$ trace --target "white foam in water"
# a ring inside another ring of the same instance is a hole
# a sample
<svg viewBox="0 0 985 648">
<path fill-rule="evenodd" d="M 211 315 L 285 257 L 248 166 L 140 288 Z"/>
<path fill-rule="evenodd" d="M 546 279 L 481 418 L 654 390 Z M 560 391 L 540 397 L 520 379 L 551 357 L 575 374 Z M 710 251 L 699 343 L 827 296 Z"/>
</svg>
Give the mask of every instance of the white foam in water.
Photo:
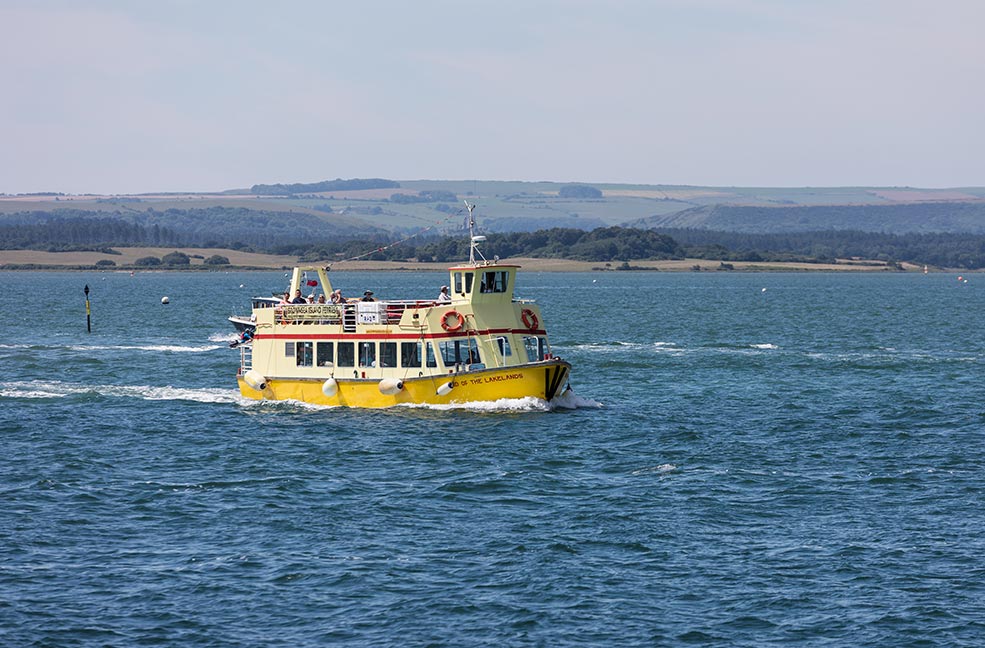
<svg viewBox="0 0 985 648">
<path fill-rule="evenodd" d="M 635 476 L 653 473 L 669 473 L 677 470 L 677 465 L 666 463 L 651 467 L 634 470 L 631 474 Z"/>
<path fill-rule="evenodd" d="M 773 344 L 767 343 L 763 344 L 755 344 L 749 345 L 753 348 L 760 349 L 778 349 L 779 347 Z"/>
<path fill-rule="evenodd" d="M 581 397 L 575 394 L 573 390 L 567 390 L 553 399 L 551 403 L 555 408 L 572 409 L 587 409 L 585 408 L 599 409 L 603 407 L 603 403 L 586 398 Z"/>
<path fill-rule="evenodd" d="M 238 335 L 232 332 L 224 332 L 220 333 L 214 333 L 209 336 L 208 340 L 212 342 L 221 342 L 228 343 L 239 339 Z"/>
<path fill-rule="evenodd" d="M 102 396 L 132 398 L 148 400 L 180 400 L 207 403 L 240 403 L 245 404 L 254 402 L 242 397 L 237 389 L 209 389 L 177 388 L 169 386 L 105 385 L 90 385 L 52 381 L 29 381 L 27 382 L 10 382 L 0 383 L 0 397 L 13 398 L 61 398 L 74 395 L 94 393 Z"/>
<path fill-rule="evenodd" d="M 412 403 L 400 404 L 399 407 L 426 409 L 441 411 L 459 410 L 497 412 L 544 411 L 551 411 L 551 406 L 545 400 L 534 397 L 527 397 L 518 399 L 502 399 L 486 402 L 467 402 L 443 404 L 418 404 Z"/>
<path fill-rule="evenodd" d="M 196 346 L 172 345 L 115 345 L 109 346 L 87 345 L 72 345 L 66 348 L 76 351 L 122 350 L 150 351 L 155 352 L 173 352 L 198 353 L 216 350 L 224 347 L 218 345 Z"/>
</svg>

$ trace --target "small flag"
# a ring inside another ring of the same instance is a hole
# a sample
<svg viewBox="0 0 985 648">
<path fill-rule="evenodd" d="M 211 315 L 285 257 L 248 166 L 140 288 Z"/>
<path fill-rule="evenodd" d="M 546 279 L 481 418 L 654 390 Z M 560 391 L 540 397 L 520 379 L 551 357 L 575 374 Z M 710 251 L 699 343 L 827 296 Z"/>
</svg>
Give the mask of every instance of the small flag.
<svg viewBox="0 0 985 648">
<path fill-rule="evenodd" d="M 313 287 L 318 285 L 318 282 L 315 280 L 310 280 L 308 281 L 307 282 L 307 286 Z"/>
</svg>

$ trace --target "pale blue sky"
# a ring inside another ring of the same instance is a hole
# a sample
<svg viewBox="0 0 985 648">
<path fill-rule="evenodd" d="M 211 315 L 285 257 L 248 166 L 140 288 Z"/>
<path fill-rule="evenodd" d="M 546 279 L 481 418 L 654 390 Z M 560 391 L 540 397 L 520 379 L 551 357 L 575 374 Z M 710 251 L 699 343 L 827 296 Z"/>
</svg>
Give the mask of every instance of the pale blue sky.
<svg viewBox="0 0 985 648">
<path fill-rule="evenodd" d="M 283 2 L 99 1 L 0 0 L 0 192 L 95 192 L 208 191 L 265 183 L 347 178 L 537 180 L 743 186 L 900 185 L 942 187 L 985 185 L 985 3 L 978 0 L 567 0 Z"/>
</svg>

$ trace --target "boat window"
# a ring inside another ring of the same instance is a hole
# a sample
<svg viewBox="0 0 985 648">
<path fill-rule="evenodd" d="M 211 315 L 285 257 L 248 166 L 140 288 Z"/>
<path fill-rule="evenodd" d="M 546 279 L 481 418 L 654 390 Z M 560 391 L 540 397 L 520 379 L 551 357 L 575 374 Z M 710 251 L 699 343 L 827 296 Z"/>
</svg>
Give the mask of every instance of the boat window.
<svg viewBox="0 0 985 648">
<path fill-rule="evenodd" d="M 546 338 L 531 336 L 524 336 L 523 341 L 528 361 L 533 362 L 543 359 L 548 350 L 546 343 Z"/>
<path fill-rule="evenodd" d="M 480 289 L 482 293 L 502 293 L 507 291 L 508 275 L 508 271 L 490 271 L 482 273 L 482 280 Z"/>
<path fill-rule="evenodd" d="M 380 342 L 379 347 L 379 351 L 380 367 L 397 367 L 397 342 Z"/>
<path fill-rule="evenodd" d="M 509 341 L 505 336 L 496 338 L 497 345 L 499 349 L 500 354 L 504 357 L 508 357 L 512 355 L 512 350 Z"/>
<path fill-rule="evenodd" d="M 429 342 L 427 345 L 426 366 L 430 368 L 434 368 L 437 367 L 436 355 L 433 343 Z"/>
<path fill-rule="evenodd" d="M 296 364 L 300 367 L 310 367 L 313 363 L 313 342 L 298 342 L 296 345 Z"/>
<path fill-rule="evenodd" d="M 475 338 L 469 338 L 466 340 L 448 340 L 439 342 L 439 347 L 444 365 L 448 367 L 458 364 L 467 364 L 480 363 L 480 359 L 477 342 Z"/>
<path fill-rule="evenodd" d="M 458 294 L 466 293 L 465 294 L 471 293 L 474 277 L 474 272 L 468 272 L 464 273 L 460 272 L 453 273 L 454 281 L 454 292 Z"/>
<path fill-rule="evenodd" d="M 401 367 L 422 367 L 422 342 L 401 342 Z"/>
<path fill-rule="evenodd" d="M 285 342 L 285 357 L 295 357 L 295 342 Z"/>
<path fill-rule="evenodd" d="M 376 366 L 376 342 L 358 342 L 359 354 L 359 367 L 371 367 Z"/>
<path fill-rule="evenodd" d="M 354 343 L 350 342 L 339 342 L 337 345 L 337 365 L 340 367 L 353 367 L 355 363 Z"/>
<path fill-rule="evenodd" d="M 318 342 L 317 347 L 316 358 L 317 366 L 322 367 L 329 367 L 333 366 L 334 342 Z"/>
</svg>

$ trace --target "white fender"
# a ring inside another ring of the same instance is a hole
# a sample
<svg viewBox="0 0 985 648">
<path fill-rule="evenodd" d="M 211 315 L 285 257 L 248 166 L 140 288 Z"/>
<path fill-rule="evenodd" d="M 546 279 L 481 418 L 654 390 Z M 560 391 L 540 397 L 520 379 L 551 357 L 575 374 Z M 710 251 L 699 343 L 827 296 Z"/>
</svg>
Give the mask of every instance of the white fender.
<svg viewBox="0 0 985 648">
<path fill-rule="evenodd" d="M 380 392 L 385 395 L 394 395 L 400 392 L 403 388 L 403 383 L 400 379 L 388 378 L 380 381 L 378 387 Z"/>
<path fill-rule="evenodd" d="M 338 385 L 337 381 L 333 378 L 329 378 L 323 383 L 322 387 L 322 391 L 324 395 L 328 397 L 332 397 L 336 395 L 338 391 Z"/>
<path fill-rule="evenodd" d="M 450 381 L 440 385 L 437 389 L 437 395 L 444 396 L 451 392 L 453 388 L 453 383 Z"/>
<path fill-rule="evenodd" d="M 255 370 L 250 369 L 243 377 L 245 383 L 253 389 L 261 392 L 265 390 L 267 385 L 267 382 L 264 376 Z"/>
</svg>

